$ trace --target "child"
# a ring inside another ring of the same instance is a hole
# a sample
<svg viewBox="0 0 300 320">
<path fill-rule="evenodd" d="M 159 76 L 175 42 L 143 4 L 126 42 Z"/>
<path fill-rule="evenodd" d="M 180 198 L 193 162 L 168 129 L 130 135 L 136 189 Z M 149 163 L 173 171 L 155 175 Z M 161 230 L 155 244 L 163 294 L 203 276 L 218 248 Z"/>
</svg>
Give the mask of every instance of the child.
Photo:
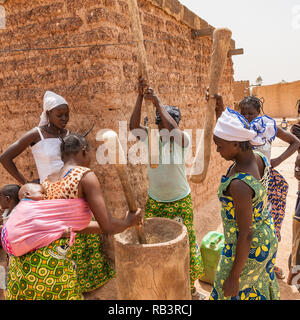
<svg viewBox="0 0 300 320">
<path fill-rule="evenodd" d="M 46 245 L 57 239 L 62 238 L 70 237 L 70 245 L 74 243 L 75 234 L 73 231 L 84 233 L 102 233 L 97 222 L 91 221 L 92 215 L 88 206 L 84 200 L 80 199 L 45 200 L 45 193 L 42 185 L 33 183 L 29 183 L 22 186 L 18 193 L 20 203 L 15 207 L 14 213 L 6 223 L 1 233 L 1 239 L 3 247 L 10 255 L 17 256 L 23 255 L 33 250 Z"/>
<path fill-rule="evenodd" d="M 259 145 L 264 143 L 266 130 L 262 130 L 256 126 L 251 126 L 244 117 L 234 110 L 227 108 L 217 122 L 214 132 L 214 141 L 217 146 L 217 151 L 225 160 L 234 162 L 222 178 L 218 193 L 222 208 L 221 212 L 224 230 L 225 244 L 222 252 L 210 298 L 212 300 L 276 300 L 280 298 L 279 287 L 274 272 L 274 264 L 277 252 L 278 242 L 274 227 L 274 223 L 267 206 L 267 191 L 261 181 L 268 172 L 269 165 L 265 156 L 259 152 L 259 158 L 253 153 L 252 145 Z"/>
<path fill-rule="evenodd" d="M 10 184 L 3 187 L 0 191 L 0 205 L 3 212 L 0 221 L 0 233 L 9 216 L 15 207 L 19 202 L 18 193 L 21 186 L 14 184 Z M 0 246 L 0 300 L 2 300 L 4 294 L 3 290 L 6 289 L 6 280 L 9 258 L 7 254 L 4 249 Z"/>
<path fill-rule="evenodd" d="M 28 199 L 37 201 L 44 200 L 45 200 L 45 192 L 43 187 L 41 184 L 33 183 L 27 183 L 21 187 L 18 193 L 18 196 L 20 200 L 24 200 Z"/>
<path fill-rule="evenodd" d="M 11 184 L 4 186 L 0 191 L 0 205 L 2 210 L 4 210 L 4 211 L 2 215 L 2 221 L 1 225 L 5 224 L 8 218 L 8 217 L 14 208 L 19 202 L 18 191 L 19 193 L 20 187 L 20 186 L 16 184 Z"/>
</svg>

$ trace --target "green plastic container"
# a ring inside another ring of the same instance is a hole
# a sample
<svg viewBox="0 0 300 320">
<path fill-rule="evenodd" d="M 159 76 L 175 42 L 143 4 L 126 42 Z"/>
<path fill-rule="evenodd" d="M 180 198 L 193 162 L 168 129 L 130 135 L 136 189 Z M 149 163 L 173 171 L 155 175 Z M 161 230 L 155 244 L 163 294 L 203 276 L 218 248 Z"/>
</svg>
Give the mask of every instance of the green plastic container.
<svg viewBox="0 0 300 320">
<path fill-rule="evenodd" d="M 199 280 L 209 283 L 213 285 L 215 277 L 216 270 L 218 265 L 221 253 L 224 246 L 224 234 L 214 231 L 210 231 L 212 232 L 207 233 L 202 240 L 200 249 L 204 265 L 205 271 L 205 275 Z"/>
</svg>

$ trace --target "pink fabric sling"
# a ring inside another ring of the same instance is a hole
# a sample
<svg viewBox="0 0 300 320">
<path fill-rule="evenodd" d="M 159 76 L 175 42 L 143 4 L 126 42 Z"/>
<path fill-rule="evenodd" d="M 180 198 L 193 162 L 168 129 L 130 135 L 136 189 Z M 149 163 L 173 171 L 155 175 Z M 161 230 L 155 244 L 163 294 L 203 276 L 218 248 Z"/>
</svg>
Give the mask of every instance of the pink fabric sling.
<svg viewBox="0 0 300 320">
<path fill-rule="evenodd" d="M 33 250 L 47 246 L 52 242 L 60 238 L 65 230 L 70 226 L 72 229 L 70 240 L 70 246 L 74 243 L 75 236 L 74 232 L 82 230 L 88 226 L 92 218 L 92 214 L 87 203 L 83 198 L 77 199 L 64 199 L 36 201 L 28 200 L 22 200 L 14 209 L 4 227 L 1 233 L 1 239 L 3 247 L 10 254 L 16 256 L 21 256 Z"/>
</svg>

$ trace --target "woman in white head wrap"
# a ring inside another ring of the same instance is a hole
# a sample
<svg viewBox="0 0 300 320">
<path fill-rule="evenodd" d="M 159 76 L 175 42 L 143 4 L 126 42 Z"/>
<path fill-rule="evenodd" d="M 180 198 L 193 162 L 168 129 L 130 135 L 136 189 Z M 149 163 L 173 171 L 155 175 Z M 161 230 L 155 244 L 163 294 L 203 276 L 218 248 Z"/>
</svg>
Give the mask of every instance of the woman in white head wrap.
<svg viewBox="0 0 300 320">
<path fill-rule="evenodd" d="M 45 125 L 49 124 L 49 112 L 54 109 L 63 107 L 68 106 L 67 102 L 64 98 L 59 95 L 55 93 L 50 91 L 46 91 L 44 95 L 43 102 L 43 111 L 40 117 L 40 120 L 39 127 L 45 126 Z"/>
<path fill-rule="evenodd" d="M 264 144 L 270 132 L 256 126 L 250 125 L 242 115 L 228 107 L 218 120 L 214 132 L 214 141 L 217 146 L 217 150 L 226 161 L 233 161 L 226 174 L 222 178 L 218 192 L 218 196 L 222 206 L 221 213 L 223 222 L 225 243 L 217 270 L 210 299 L 215 300 L 275 300 L 280 298 L 279 287 L 273 269 L 277 252 L 278 242 L 274 228 L 274 223 L 269 211 L 267 203 L 267 191 L 261 180 L 268 172 L 269 164 L 265 156 L 261 153 L 255 154 L 252 147 Z"/>
<path fill-rule="evenodd" d="M 32 129 L 11 145 L 0 155 L 0 160 L 5 169 L 20 183 L 24 184 L 28 181 L 16 167 L 13 160 L 19 155 L 24 152 L 26 148 L 30 146 L 32 151 L 39 176 L 39 181 L 41 182 L 50 174 L 60 169 L 63 165 L 60 155 L 60 137 L 62 138 L 68 134 L 68 130 L 65 129 L 69 119 L 69 109 L 67 101 L 59 95 L 50 91 L 45 92 L 43 102 L 43 111 L 40 117 L 40 121 L 39 126 Z"/>
</svg>

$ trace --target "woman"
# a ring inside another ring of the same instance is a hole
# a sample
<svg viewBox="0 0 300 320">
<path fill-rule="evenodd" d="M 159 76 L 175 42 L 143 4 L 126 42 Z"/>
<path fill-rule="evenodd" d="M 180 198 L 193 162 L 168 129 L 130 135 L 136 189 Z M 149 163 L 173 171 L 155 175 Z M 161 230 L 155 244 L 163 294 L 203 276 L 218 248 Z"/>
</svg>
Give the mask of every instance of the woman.
<svg viewBox="0 0 300 320">
<path fill-rule="evenodd" d="M 221 214 L 223 220 L 225 243 L 217 270 L 213 287 L 210 298 L 212 300 L 275 300 L 280 298 L 278 283 L 273 268 L 277 252 L 278 242 L 274 228 L 274 223 L 267 206 L 267 192 L 262 182 L 268 173 L 268 162 L 262 154 L 256 156 L 252 149 L 252 145 L 258 145 L 264 143 L 264 133 L 259 133 L 256 126 L 249 127 L 249 123 L 236 111 L 227 108 L 217 122 L 214 132 L 214 141 L 217 146 L 217 150 L 226 161 L 235 161 L 226 174 L 222 178 L 218 193 L 222 206 Z"/>
<path fill-rule="evenodd" d="M 8 277 L 7 292 L 7 300 L 14 300 L 24 299 L 28 300 L 78 300 L 83 299 L 80 285 L 78 281 L 76 264 L 72 260 L 73 246 L 69 248 L 68 239 L 61 238 L 51 243 L 50 245 L 26 254 L 20 257 L 11 257 Z M 108 212 L 101 194 L 99 181 L 94 173 L 87 167 L 90 161 L 88 144 L 84 137 L 76 134 L 71 134 L 63 139 L 61 150 L 62 157 L 64 164 L 62 168 L 48 177 L 43 184 L 47 195 L 47 199 L 61 199 L 84 198 L 87 202 L 97 222 L 92 232 L 113 234 L 121 232 L 131 226 L 141 223 L 141 214 L 140 209 L 134 214 L 128 213 L 124 219 L 115 219 Z M 97 273 L 95 277 L 101 275 Z"/>
<path fill-rule="evenodd" d="M 66 126 L 69 120 L 69 109 L 68 104 L 64 98 L 51 91 L 46 91 L 43 101 L 43 111 L 40 118 L 39 126 L 32 129 L 11 145 L 4 151 L 0 157 L 0 161 L 4 167 L 16 180 L 22 184 L 28 183 L 28 181 L 15 165 L 13 160 L 18 156 L 23 153 L 26 148 L 30 146 L 35 162 L 39 176 L 39 181 L 43 182 L 48 175 L 60 169 L 63 165 L 60 153 L 60 137 L 63 138 L 68 134 L 68 130 L 66 130 Z"/>
<path fill-rule="evenodd" d="M 275 133 L 273 137 L 267 141 L 263 146 L 255 147 L 255 148 L 263 153 L 267 158 L 271 164 L 268 194 L 268 199 L 271 204 L 271 211 L 275 226 L 279 243 L 281 240 L 281 236 L 280 231 L 285 214 L 286 204 L 286 200 L 288 189 L 288 184 L 284 178 L 275 168 L 298 150 L 300 146 L 300 141 L 292 134 L 276 125 L 275 121 Z M 261 100 L 254 96 L 250 96 L 243 99 L 239 104 L 239 109 L 242 115 L 247 119 L 249 123 L 261 121 L 264 123 L 268 117 L 267 116 L 261 117 L 260 116 L 263 111 L 263 104 Z M 278 157 L 271 159 L 271 148 L 272 142 L 275 138 L 276 137 L 289 144 L 288 148 Z M 285 277 L 281 268 L 275 267 L 276 276 L 280 279 L 284 279 Z"/>
<path fill-rule="evenodd" d="M 155 122 L 160 133 L 159 144 L 159 152 L 160 162 L 157 168 L 151 168 L 148 163 L 148 178 L 149 182 L 148 193 L 148 197 L 145 208 L 145 218 L 158 217 L 173 219 L 184 224 L 187 228 L 189 237 L 190 253 L 190 281 L 192 298 L 195 300 L 204 299 L 203 295 L 198 293 L 194 284 L 199 279 L 204 275 L 204 267 L 200 249 L 198 245 L 194 225 L 194 212 L 191 191 L 186 175 L 186 169 L 185 162 L 190 141 L 190 137 L 185 132 L 180 129 L 179 125 L 181 118 L 180 108 L 173 106 L 167 106 L 163 104 L 152 88 L 148 87 L 147 83 L 140 77 L 138 84 L 138 94 L 135 106 L 130 119 L 130 129 L 132 133 L 137 135 L 144 131 L 146 137 L 149 129 L 141 124 L 141 112 L 142 104 L 144 99 L 152 102 L 156 109 L 156 115 Z M 216 96 L 217 102 L 216 115 L 219 116 L 220 108 L 223 110 L 223 103 L 220 96 Z M 175 135 L 173 137 L 165 133 L 171 133 Z M 147 139 L 143 139 L 145 140 L 148 148 Z M 143 140 L 142 136 L 137 138 Z"/>
<path fill-rule="evenodd" d="M 22 184 L 28 183 L 27 179 L 19 171 L 14 164 L 13 160 L 25 150 L 29 145 L 32 151 L 39 176 L 39 180 L 41 183 L 50 175 L 63 167 L 63 163 L 60 150 L 61 139 L 67 136 L 69 132 L 66 128 L 69 118 L 69 109 L 67 101 L 62 97 L 55 93 L 50 91 L 46 91 L 43 101 L 43 111 L 40 118 L 39 126 L 32 129 L 17 141 L 10 146 L 0 157 L 0 161 L 7 171 Z M 97 259 L 98 252 L 102 252 L 101 243 L 98 234 L 81 234 L 76 236 L 73 259 L 77 261 L 78 273 L 80 285 L 83 292 L 91 291 L 100 287 L 113 278 L 115 274 L 103 257 L 101 253 Z M 105 270 L 106 275 L 102 278 L 95 281 L 93 274 Z"/>
</svg>

